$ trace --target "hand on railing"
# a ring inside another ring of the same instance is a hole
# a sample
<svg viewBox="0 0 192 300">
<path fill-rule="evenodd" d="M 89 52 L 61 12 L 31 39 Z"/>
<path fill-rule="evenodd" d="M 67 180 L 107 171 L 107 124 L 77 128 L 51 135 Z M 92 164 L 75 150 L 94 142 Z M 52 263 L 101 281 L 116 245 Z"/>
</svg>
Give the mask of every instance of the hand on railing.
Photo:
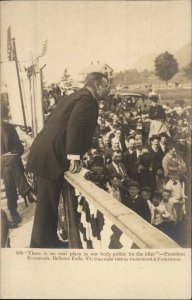
<svg viewBox="0 0 192 300">
<path fill-rule="evenodd" d="M 69 171 L 72 173 L 79 173 L 82 167 L 81 168 L 80 161 L 78 160 L 70 160 L 70 166 Z"/>
</svg>

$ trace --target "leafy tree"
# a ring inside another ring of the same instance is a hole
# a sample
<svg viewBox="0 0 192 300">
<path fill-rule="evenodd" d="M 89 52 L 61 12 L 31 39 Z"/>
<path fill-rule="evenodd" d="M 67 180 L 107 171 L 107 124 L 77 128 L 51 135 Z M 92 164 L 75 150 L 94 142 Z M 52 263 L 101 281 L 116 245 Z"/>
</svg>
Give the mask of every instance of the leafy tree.
<svg viewBox="0 0 192 300">
<path fill-rule="evenodd" d="M 163 53 L 156 57 L 155 62 L 155 74 L 159 79 L 164 80 L 168 85 L 168 81 L 178 72 L 178 63 L 174 56 L 166 51 L 166 52 Z"/>
<path fill-rule="evenodd" d="M 124 85 L 135 84 L 140 82 L 141 77 L 138 71 L 136 70 L 138 69 L 129 69 L 131 70 L 120 71 L 120 72 L 115 74 L 114 81 L 115 84 L 120 84 Z"/>
<path fill-rule="evenodd" d="M 184 66 L 183 71 L 186 73 L 184 74 L 187 79 L 192 79 L 192 62 L 190 63 L 185 67 Z"/>
</svg>

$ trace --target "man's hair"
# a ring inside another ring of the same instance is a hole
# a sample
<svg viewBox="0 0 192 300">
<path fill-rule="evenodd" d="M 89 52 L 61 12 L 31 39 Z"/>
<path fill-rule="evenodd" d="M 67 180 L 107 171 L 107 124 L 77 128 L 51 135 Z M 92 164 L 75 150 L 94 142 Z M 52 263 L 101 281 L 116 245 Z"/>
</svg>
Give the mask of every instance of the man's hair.
<svg viewBox="0 0 192 300">
<path fill-rule="evenodd" d="M 112 153 L 113 156 L 115 154 L 113 153 L 121 154 L 122 156 L 122 154 L 121 150 L 113 150 Z"/>
<path fill-rule="evenodd" d="M 84 82 L 84 86 L 87 87 L 94 87 L 95 82 L 96 83 L 100 83 L 103 78 L 107 79 L 108 80 L 107 76 L 104 74 L 100 72 L 94 72 L 90 73 L 85 77 Z"/>
</svg>

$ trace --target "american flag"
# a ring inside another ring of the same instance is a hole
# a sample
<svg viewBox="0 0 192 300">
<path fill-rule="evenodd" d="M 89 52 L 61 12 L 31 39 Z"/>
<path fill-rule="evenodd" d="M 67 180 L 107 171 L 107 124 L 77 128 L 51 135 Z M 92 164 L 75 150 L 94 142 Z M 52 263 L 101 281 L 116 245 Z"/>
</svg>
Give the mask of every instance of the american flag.
<svg viewBox="0 0 192 300">
<path fill-rule="evenodd" d="M 46 40 L 43 42 L 41 54 L 36 58 L 38 58 L 42 57 L 46 54 L 47 50 L 47 45 L 48 41 Z"/>
</svg>

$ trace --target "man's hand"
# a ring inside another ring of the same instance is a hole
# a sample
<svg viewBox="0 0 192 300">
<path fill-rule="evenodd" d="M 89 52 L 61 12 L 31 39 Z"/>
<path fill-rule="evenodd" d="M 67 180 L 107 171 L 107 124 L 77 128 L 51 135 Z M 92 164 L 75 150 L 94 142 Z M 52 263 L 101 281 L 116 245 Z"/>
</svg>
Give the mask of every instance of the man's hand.
<svg viewBox="0 0 192 300">
<path fill-rule="evenodd" d="M 81 169 L 80 162 L 79 160 L 70 160 L 70 166 L 69 171 L 72 173 L 76 173 L 80 172 Z"/>
</svg>

